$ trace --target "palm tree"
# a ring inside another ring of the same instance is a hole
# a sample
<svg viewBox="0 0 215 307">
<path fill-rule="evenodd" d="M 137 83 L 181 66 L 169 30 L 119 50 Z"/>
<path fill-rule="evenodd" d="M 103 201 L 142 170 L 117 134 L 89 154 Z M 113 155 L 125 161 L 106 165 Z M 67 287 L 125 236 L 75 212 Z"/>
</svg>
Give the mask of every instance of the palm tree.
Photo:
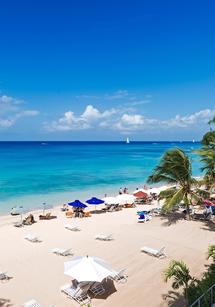
<svg viewBox="0 0 215 307">
<path fill-rule="evenodd" d="M 192 200 L 198 201 L 201 197 L 202 191 L 197 188 L 198 182 L 195 178 L 192 177 L 192 171 L 191 162 L 189 158 L 182 149 L 176 148 L 177 149 L 172 149 L 166 152 L 161 159 L 160 163 L 154 170 L 152 175 L 147 179 L 148 183 L 154 183 L 165 182 L 174 186 L 167 189 L 161 192 L 159 196 L 160 199 L 165 199 L 163 210 L 165 212 L 170 212 L 173 208 L 176 205 L 183 201 L 186 207 L 186 211 L 189 217 L 190 205 L 192 204 Z M 195 190 L 193 189 L 195 186 Z"/>
<path fill-rule="evenodd" d="M 187 304 L 188 302 L 188 288 L 190 284 L 191 283 L 195 281 L 195 280 L 190 274 L 189 268 L 186 265 L 183 261 L 180 261 L 172 260 L 169 265 L 169 266 L 164 272 L 164 280 L 166 283 L 169 279 L 173 279 L 172 288 L 174 289 L 178 289 L 181 287 L 183 287 L 184 294 Z"/>
<path fill-rule="evenodd" d="M 210 131 L 211 129 L 211 124 L 215 124 L 215 116 L 210 120 L 208 122 L 209 127 L 210 125 Z"/>
<path fill-rule="evenodd" d="M 215 245 L 210 245 L 208 248 L 208 259 L 211 258 L 213 259 L 213 262 L 215 262 Z"/>
<path fill-rule="evenodd" d="M 212 148 L 212 147 L 205 146 L 199 150 L 194 151 L 199 154 L 201 157 L 201 161 L 203 165 L 204 166 L 200 169 L 204 172 L 204 177 L 202 183 L 205 184 L 210 192 L 215 186 L 215 147 Z"/>
</svg>

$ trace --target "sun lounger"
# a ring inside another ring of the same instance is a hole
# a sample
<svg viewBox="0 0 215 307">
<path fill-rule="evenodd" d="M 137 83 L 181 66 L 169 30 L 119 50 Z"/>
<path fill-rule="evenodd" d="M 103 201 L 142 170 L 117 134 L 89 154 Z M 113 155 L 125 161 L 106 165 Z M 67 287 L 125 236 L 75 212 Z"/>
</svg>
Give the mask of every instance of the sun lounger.
<svg viewBox="0 0 215 307">
<path fill-rule="evenodd" d="M 23 227 L 24 226 L 22 222 L 16 222 L 12 225 L 15 225 L 13 226 L 18 228 L 19 227 Z"/>
<path fill-rule="evenodd" d="M 52 213 L 48 213 L 44 215 L 39 215 L 39 219 L 42 220 L 49 220 L 57 218 L 58 217 L 50 214 Z"/>
<path fill-rule="evenodd" d="M 29 241 L 34 243 L 37 242 L 41 242 L 41 240 L 36 236 L 29 234 L 27 235 L 23 238 Z"/>
<path fill-rule="evenodd" d="M 109 235 L 99 234 L 95 236 L 95 238 L 96 240 L 109 241 L 113 240 L 113 236 L 111 234 Z"/>
<path fill-rule="evenodd" d="M 110 275 L 110 278 L 116 282 L 120 283 L 124 283 L 127 282 L 127 276 L 124 274 L 125 270 L 126 269 L 123 269 L 118 272 L 116 271 L 113 271 L 113 274 Z"/>
<path fill-rule="evenodd" d="M 7 280 L 11 278 L 7 275 L 7 272 L 0 272 L 0 280 Z"/>
<path fill-rule="evenodd" d="M 61 286 L 61 291 L 66 294 L 69 298 L 73 299 L 79 303 L 82 306 L 86 305 L 86 306 L 91 303 L 91 300 L 89 296 L 88 295 L 86 290 L 81 288 L 78 286 L 77 288 L 73 287 L 72 286 L 71 284 L 67 284 L 62 287 Z"/>
<path fill-rule="evenodd" d="M 91 292 L 95 295 L 93 296 L 101 295 L 105 293 L 105 290 L 101 283 L 94 283 L 90 289 L 89 288 L 90 292 Z"/>
<path fill-rule="evenodd" d="M 33 299 L 23 304 L 22 307 L 41 307 L 43 306 L 39 304 L 36 300 Z"/>
<path fill-rule="evenodd" d="M 145 222 L 151 220 L 151 216 L 150 216 L 147 214 L 139 214 L 138 222 Z"/>
<path fill-rule="evenodd" d="M 65 225 L 65 228 L 72 231 L 80 231 L 81 230 L 78 226 L 74 226 L 70 225 L 66 224 L 68 225 Z"/>
<path fill-rule="evenodd" d="M 166 257 L 166 254 L 164 252 L 165 247 L 163 247 L 159 250 L 157 250 L 147 247 L 143 247 L 142 249 L 141 247 L 141 252 L 143 252 L 156 257 L 158 258 L 162 258 Z"/>
<path fill-rule="evenodd" d="M 66 217 L 70 218 L 73 217 L 74 213 L 71 211 L 66 211 L 65 213 Z"/>
<path fill-rule="evenodd" d="M 65 256 L 72 255 L 71 247 L 70 249 L 65 249 L 55 248 L 51 250 L 51 252 L 58 255 Z"/>
<path fill-rule="evenodd" d="M 33 215 L 32 214 L 28 214 L 30 215 L 28 216 L 24 219 L 22 223 L 24 224 L 22 225 L 31 225 L 35 223 L 36 223 L 36 222 Z"/>
<path fill-rule="evenodd" d="M 84 212 L 84 217 L 91 217 L 91 212 L 89 210 L 88 212 Z"/>
</svg>

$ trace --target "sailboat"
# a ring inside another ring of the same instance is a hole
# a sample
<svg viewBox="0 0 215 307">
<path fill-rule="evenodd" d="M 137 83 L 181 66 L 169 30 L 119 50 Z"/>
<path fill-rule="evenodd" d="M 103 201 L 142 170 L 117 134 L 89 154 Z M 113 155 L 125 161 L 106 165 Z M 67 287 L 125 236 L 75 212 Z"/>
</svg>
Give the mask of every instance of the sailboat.
<svg viewBox="0 0 215 307">
<path fill-rule="evenodd" d="M 194 138 L 192 142 L 195 143 L 195 142 Z"/>
<path fill-rule="evenodd" d="M 127 136 L 126 143 L 129 144 L 130 142 L 130 141 L 128 137 Z"/>
</svg>

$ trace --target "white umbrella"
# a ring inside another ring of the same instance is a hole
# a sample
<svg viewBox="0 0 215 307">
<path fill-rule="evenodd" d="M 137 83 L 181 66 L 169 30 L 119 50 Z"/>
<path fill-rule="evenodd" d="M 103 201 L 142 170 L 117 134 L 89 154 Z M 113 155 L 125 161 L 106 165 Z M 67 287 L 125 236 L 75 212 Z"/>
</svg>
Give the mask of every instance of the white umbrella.
<svg viewBox="0 0 215 307">
<path fill-rule="evenodd" d="M 74 257 L 73 260 L 64 263 L 64 274 L 74 278 L 75 279 L 79 282 L 87 281 L 96 282 L 100 282 L 105 278 L 109 276 L 113 273 L 113 269 L 111 268 L 110 264 L 102 259 L 97 257 L 92 257 L 87 256 L 83 257 Z"/>
<path fill-rule="evenodd" d="M 105 203 L 105 204 L 110 205 L 114 205 L 119 204 L 119 202 L 116 197 L 106 197 L 102 199 Z"/>
<path fill-rule="evenodd" d="M 135 199 L 136 201 L 136 197 L 134 195 L 128 194 L 121 194 L 116 197 L 118 201 L 121 205 L 127 204 L 131 204 L 134 203 Z"/>
</svg>

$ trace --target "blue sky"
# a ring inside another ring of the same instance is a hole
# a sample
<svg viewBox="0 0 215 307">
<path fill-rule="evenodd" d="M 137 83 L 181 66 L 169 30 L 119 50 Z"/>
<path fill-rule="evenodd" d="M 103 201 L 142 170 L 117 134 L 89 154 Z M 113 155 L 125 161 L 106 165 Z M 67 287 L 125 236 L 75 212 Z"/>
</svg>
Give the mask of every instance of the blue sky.
<svg viewBox="0 0 215 307">
<path fill-rule="evenodd" d="M 56 1 L 8 0 L 0 3 L 0 140 L 122 140 L 128 136 L 135 140 L 185 140 L 200 139 L 203 133 L 208 130 L 207 122 L 215 113 L 215 21 L 214 17 L 215 5 L 214 1 L 141 0 L 125 1 L 66 0 Z"/>
</svg>

